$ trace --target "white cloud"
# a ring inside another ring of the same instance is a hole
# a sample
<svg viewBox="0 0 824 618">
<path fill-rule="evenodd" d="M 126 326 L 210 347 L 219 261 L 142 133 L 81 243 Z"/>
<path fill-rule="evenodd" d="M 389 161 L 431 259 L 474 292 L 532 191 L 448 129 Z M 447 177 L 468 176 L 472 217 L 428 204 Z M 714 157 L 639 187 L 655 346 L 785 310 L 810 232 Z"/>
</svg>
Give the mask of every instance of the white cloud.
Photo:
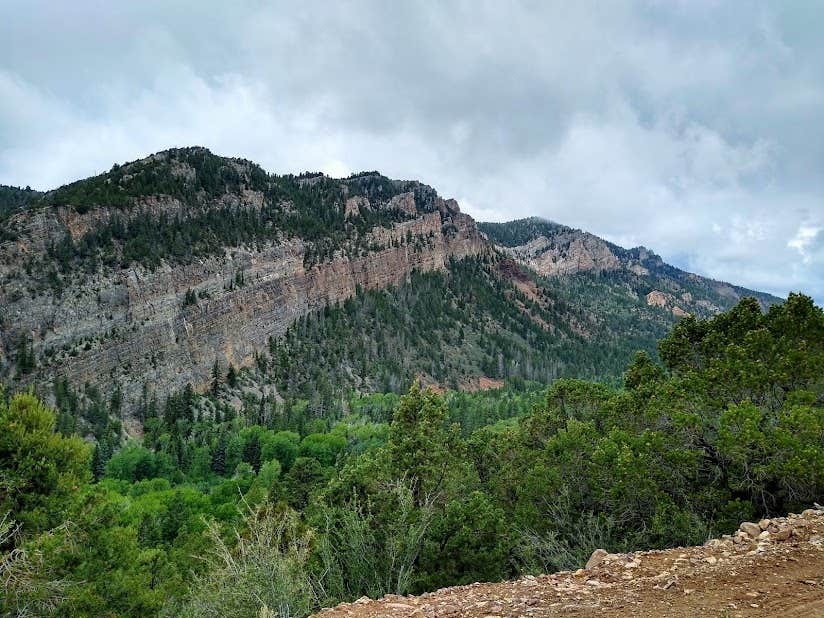
<svg viewBox="0 0 824 618">
<path fill-rule="evenodd" d="M 393 177 L 421 179 L 448 196 L 460 196 L 464 210 L 480 218 L 500 220 L 537 214 L 589 230 L 623 244 L 644 244 L 681 265 L 712 276 L 779 293 L 802 288 L 824 301 L 824 257 L 819 230 L 824 226 L 824 179 L 819 172 L 824 153 L 824 48 L 818 28 L 824 13 L 802 16 L 797 8 L 765 2 L 753 6 L 736 3 L 575 2 L 562 5 L 465 1 L 435 5 L 357 1 L 342 3 L 197 2 L 109 4 L 90 1 L 6 0 L 0 27 L 0 182 L 48 188 L 172 146 L 200 144 L 221 154 L 247 157 L 278 173 L 320 170 L 339 177 L 361 169 L 378 169 Z"/>
<path fill-rule="evenodd" d="M 812 257 L 808 251 L 822 229 L 821 227 L 802 224 L 798 229 L 795 236 L 786 243 L 788 247 L 796 250 L 802 256 L 804 264 L 808 264 L 812 261 Z"/>
</svg>

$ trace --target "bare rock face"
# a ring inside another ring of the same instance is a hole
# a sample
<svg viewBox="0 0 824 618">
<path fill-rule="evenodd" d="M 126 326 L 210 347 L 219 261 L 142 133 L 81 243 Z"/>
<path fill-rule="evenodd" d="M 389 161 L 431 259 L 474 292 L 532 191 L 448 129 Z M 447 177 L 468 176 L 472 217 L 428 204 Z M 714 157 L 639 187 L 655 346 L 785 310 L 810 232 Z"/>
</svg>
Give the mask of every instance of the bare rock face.
<svg viewBox="0 0 824 618">
<path fill-rule="evenodd" d="M 622 264 L 606 242 L 590 234 L 571 231 L 557 235 L 551 239 L 541 236 L 520 247 L 503 249 L 515 258 L 523 262 L 540 274 L 547 276 L 568 275 L 584 272 L 607 272 L 620 268 Z"/>
<path fill-rule="evenodd" d="M 359 216 L 361 208 L 369 206 L 368 198 L 361 196 L 356 196 L 347 199 L 345 203 L 345 210 L 344 214 L 347 219 Z"/>
<path fill-rule="evenodd" d="M 667 295 L 660 291 L 655 290 L 646 295 L 646 299 L 647 305 L 651 306 L 660 307 L 665 307 L 671 299 Z"/>
<path fill-rule="evenodd" d="M 389 208 L 397 209 L 406 214 L 414 217 L 417 213 L 417 210 L 413 192 L 408 192 L 396 196 L 391 199 L 389 203 Z"/>
<path fill-rule="evenodd" d="M 438 199 L 434 212 L 417 213 L 412 193 L 397 195 L 392 205 L 415 217 L 387 227 L 373 227 L 367 240 L 370 251 L 347 255 L 339 251 L 330 259 L 306 268 L 304 264 L 305 246 L 300 239 L 273 241 L 263 246 L 227 248 L 222 255 L 200 258 L 185 264 L 164 264 L 153 270 L 138 265 L 123 269 L 99 269 L 74 282 L 61 294 L 35 288 L 25 272 L 26 257 L 44 252 L 67 232 L 80 237 L 95 225 L 112 217 L 113 211 L 101 208 L 82 215 L 69 208 L 52 208 L 18 216 L 13 223 L 18 239 L 0 244 L 0 306 L 3 320 L 0 341 L 0 367 L 10 374 L 15 342 L 27 336 L 38 359 L 38 369 L 24 379 L 43 388 L 59 377 L 78 385 L 91 384 L 110 390 L 114 384 L 122 388 L 126 413 L 138 402 L 145 388 L 162 397 L 189 384 L 205 389 L 215 360 L 240 366 L 252 364 L 256 352 L 266 348 L 269 338 L 281 335 L 295 320 L 311 311 L 353 296 L 358 288 L 375 289 L 402 283 L 414 271 L 444 270 L 450 259 L 478 255 L 491 250 L 470 217 L 461 214 L 454 203 Z M 171 213 L 183 207 L 173 199 L 147 201 L 140 208 Z M 350 198 L 345 205 L 347 215 L 356 217 L 360 209 L 370 207 L 366 198 Z M 253 209 L 263 202 L 261 195 L 253 193 L 230 197 Z M 187 292 L 197 293 L 197 303 L 184 303 Z M 235 284 L 238 272 L 243 274 L 243 285 Z"/>
</svg>

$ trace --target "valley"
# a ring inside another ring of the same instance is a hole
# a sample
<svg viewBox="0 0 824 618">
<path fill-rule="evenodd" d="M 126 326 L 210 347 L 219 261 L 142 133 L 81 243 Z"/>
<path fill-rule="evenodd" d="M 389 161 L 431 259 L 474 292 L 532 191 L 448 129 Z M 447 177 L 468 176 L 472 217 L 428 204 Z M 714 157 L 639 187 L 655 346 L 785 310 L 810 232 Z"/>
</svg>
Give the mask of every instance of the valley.
<svg viewBox="0 0 824 618">
<path fill-rule="evenodd" d="M 622 249 L 589 233 L 539 219 L 479 224 L 427 185 L 366 172 L 338 180 L 321 174 L 275 175 L 248 161 L 217 156 L 203 148 L 171 149 L 44 193 L 6 187 L 0 195 L 0 377 L 0 608 L 8 615 L 306 616 L 332 606 L 331 615 L 556 615 L 562 611 L 684 615 L 699 610 L 759 615 L 739 603 L 761 569 L 787 559 L 786 572 L 810 579 L 820 548 L 811 526 L 789 539 L 783 513 L 806 511 L 824 492 L 824 312 L 802 293 L 782 299 L 678 270 L 644 247 Z M 772 518 L 776 542 L 759 553 L 733 533 L 741 522 Z M 762 605 L 800 612 L 819 603 L 816 585 L 792 583 L 793 599 L 772 595 Z M 595 549 L 611 555 L 604 565 L 581 571 Z M 727 595 L 726 581 L 741 584 Z"/>
</svg>

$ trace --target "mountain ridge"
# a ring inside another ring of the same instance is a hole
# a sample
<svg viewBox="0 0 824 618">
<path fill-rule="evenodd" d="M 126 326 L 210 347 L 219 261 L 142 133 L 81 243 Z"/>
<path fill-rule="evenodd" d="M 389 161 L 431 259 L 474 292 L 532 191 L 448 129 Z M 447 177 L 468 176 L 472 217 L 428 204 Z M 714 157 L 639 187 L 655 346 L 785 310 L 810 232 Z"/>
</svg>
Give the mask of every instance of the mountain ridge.
<svg viewBox="0 0 824 618">
<path fill-rule="evenodd" d="M 200 147 L 166 150 L 41 194 L 30 194 L 24 204 L 5 214 L 0 241 L 0 328 L 0 375 L 24 385 L 67 380 L 76 385 L 113 386 L 122 394 L 125 411 L 133 410 L 149 391 L 162 398 L 189 384 L 200 390 L 210 387 L 214 367 L 254 366 L 297 321 L 377 290 L 408 288 L 407 292 L 375 301 L 394 303 L 393 314 L 409 321 L 410 345 L 421 346 L 413 334 L 424 328 L 419 315 L 403 318 L 407 303 L 419 295 L 413 284 L 415 273 L 435 273 L 454 288 L 440 310 L 451 319 L 449 329 L 475 332 L 468 341 L 449 332 L 435 333 L 438 342 L 428 353 L 433 363 L 445 363 L 443 350 L 450 348 L 457 363 L 441 378 L 448 381 L 533 377 L 532 364 L 557 368 L 537 374 L 544 380 L 577 371 L 589 375 L 609 375 L 625 365 L 629 351 L 596 350 L 599 339 L 651 349 L 678 316 L 667 297 L 650 303 L 649 293 L 671 294 L 685 282 L 659 276 L 662 290 L 649 286 L 641 274 L 618 269 L 580 269 L 553 278 L 526 254 L 489 241 L 489 224 L 478 224 L 452 200 L 441 198 L 433 188 L 417 181 L 392 180 L 371 171 L 336 180 L 321 174 L 273 175 L 246 159 L 219 157 Z M 730 294 L 697 299 L 687 308 L 701 317 L 729 307 L 744 294 L 731 287 Z M 352 367 L 361 361 L 349 358 L 345 371 L 353 375 L 350 386 L 374 384 L 379 364 L 360 370 Z M 386 324 L 373 323 L 369 330 L 353 330 L 374 349 L 388 336 Z M 392 382 L 399 385 L 410 379 L 409 369 L 394 368 Z M 470 311 L 482 296 L 490 299 L 481 318 Z M 478 267 L 456 269 L 455 264 L 469 257 Z M 581 232 L 596 250 L 606 242 Z M 605 355 L 600 364 L 585 360 L 589 353 Z M 329 354 L 324 342 L 311 355 Z M 570 355 L 584 357 L 584 365 L 574 363 Z M 572 229 L 554 224 L 563 235 Z"/>
<path fill-rule="evenodd" d="M 660 256 L 643 246 L 626 249 L 590 233 L 537 217 L 532 217 L 504 223 L 480 223 L 479 227 L 502 251 L 543 276 L 552 277 L 588 272 L 599 274 L 617 271 L 626 271 L 638 277 L 648 277 L 651 288 L 646 294 L 648 304 L 669 309 L 678 317 L 683 317 L 689 313 L 700 313 L 702 309 L 717 312 L 723 309 L 720 297 L 735 298 L 754 296 L 764 309 L 781 300 L 774 296 L 686 271 L 665 263 Z M 699 294 L 714 296 L 716 302 L 710 303 L 707 298 L 692 298 Z"/>
<path fill-rule="evenodd" d="M 356 290 L 398 284 L 415 268 L 425 271 L 444 268 L 447 259 L 485 252 L 480 236 L 454 204 L 419 184 L 385 182 L 370 176 L 353 178 L 346 191 L 324 179 L 317 181 L 278 177 L 269 183 L 247 164 L 211 156 L 199 149 L 165 152 L 46 194 L 40 208 L 12 216 L 10 228 L 16 238 L 0 244 L 0 274 L 4 282 L 0 303 L 6 310 L 1 358 L 8 374 L 14 349 L 18 368 L 28 369 L 19 357 L 33 357 L 31 377 L 65 378 L 80 384 L 122 383 L 126 403 L 136 402 L 144 388 L 132 376 L 154 385 L 162 397 L 190 382 L 201 389 L 209 383 L 212 365 L 252 365 L 256 351 L 265 349 L 269 337 L 280 335 L 299 315 L 355 295 Z M 143 188 L 152 181 L 167 193 L 156 195 Z M 345 213 L 353 200 L 359 211 L 357 218 Z M 127 196 L 113 205 L 104 200 L 121 193 Z M 336 209 L 323 208 L 334 197 Z M 327 229 L 342 230 L 336 239 Z M 179 239 L 188 232 L 194 240 Z"/>
</svg>

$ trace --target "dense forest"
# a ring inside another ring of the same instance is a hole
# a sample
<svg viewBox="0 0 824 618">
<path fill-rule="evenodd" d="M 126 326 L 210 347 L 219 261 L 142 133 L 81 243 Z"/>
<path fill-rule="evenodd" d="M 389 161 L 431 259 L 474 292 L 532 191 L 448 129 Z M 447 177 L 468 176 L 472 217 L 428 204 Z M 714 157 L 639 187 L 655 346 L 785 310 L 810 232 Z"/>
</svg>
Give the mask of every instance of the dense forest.
<svg viewBox="0 0 824 618">
<path fill-rule="evenodd" d="M 572 230 L 566 226 L 550 221 L 536 217 L 531 217 L 502 223 L 492 222 L 482 222 L 477 225 L 494 243 L 507 247 L 513 247 L 525 245 L 536 238 L 541 237 L 551 238 L 561 233 Z"/>
<path fill-rule="evenodd" d="M 684 318 L 659 343 L 657 356 L 639 352 L 616 385 L 561 378 L 541 389 L 517 376 L 498 392 L 439 394 L 413 383 L 404 394 L 338 395 L 334 412 L 319 416 L 297 399 L 289 406 L 230 406 L 221 395 L 249 378 L 246 371 L 216 367 L 212 391 L 198 395 L 190 388 L 161 402 L 146 399 L 141 441 L 119 442 L 118 393 L 80 393 L 60 384 L 55 411 L 31 393 L 7 393 L 0 398 L 0 602 L 5 615 L 184 616 L 226 615 L 257 616 L 263 607 L 280 616 L 303 616 L 320 607 L 366 595 L 419 592 L 443 586 L 581 566 L 595 546 L 612 551 L 700 543 L 713 534 L 730 531 L 742 520 L 801 509 L 824 494 L 824 313 L 805 296 L 795 295 L 765 313 L 751 298 L 713 319 Z M 359 328 L 357 308 L 340 307 L 322 318 L 336 328 Z M 85 407 L 97 440 L 78 436 L 71 407 Z M 326 338 L 318 316 L 295 328 L 314 329 Z M 331 372 L 319 368 L 317 380 Z"/>
<path fill-rule="evenodd" d="M 340 389 L 356 387 L 383 392 L 398 392 L 420 373 L 447 387 L 458 390 L 478 374 L 498 379 L 518 378 L 546 383 L 558 377 L 617 378 L 635 350 L 644 349 L 654 356 L 656 341 L 667 332 L 669 317 L 662 310 L 639 317 L 639 307 L 646 309 L 645 303 L 621 292 L 609 277 L 583 276 L 573 280 L 541 282 L 524 290 L 512 284 L 515 276 L 532 284 L 533 280 L 512 262 L 468 258 L 450 263 L 447 272 L 413 273 L 409 281 L 399 287 L 364 292 L 338 305 L 307 315 L 288 330 L 285 336 L 271 342 L 266 375 L 287 398 L 332 398 Z M 568 302 L 569 297 L 578 299 L 575 305 Z"/>
</svg>

